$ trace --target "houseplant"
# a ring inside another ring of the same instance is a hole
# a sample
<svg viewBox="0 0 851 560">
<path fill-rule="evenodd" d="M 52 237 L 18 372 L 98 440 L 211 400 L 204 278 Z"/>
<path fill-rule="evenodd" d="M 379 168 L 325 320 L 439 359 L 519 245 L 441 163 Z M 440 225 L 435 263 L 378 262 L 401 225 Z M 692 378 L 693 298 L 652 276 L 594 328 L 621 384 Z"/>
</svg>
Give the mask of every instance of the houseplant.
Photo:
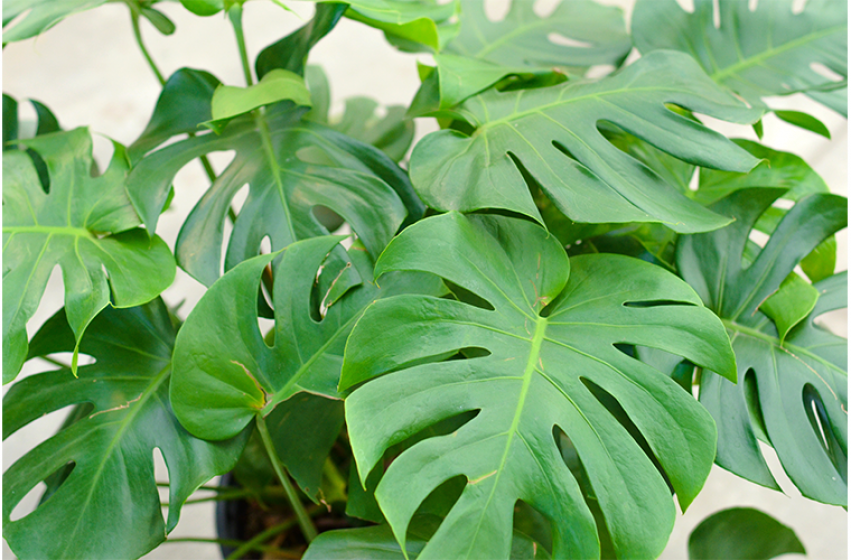
<svg viewBox="0 0 851 560">
<path fill-rule="evenodd" d="M 786 4 L 721 3 L 721 27 L 712 26 L 711 1 L 688 16 L 673 3 L 638 3 L 630 39 L 617 12 L 593 4 L 567 3 L 541 24 L 593 46 L 558 49 L 522 30 L 534 13 L 522 2 L 497 26 L 471 4 L 415 7 L 389 17 L 367 1 L 351 6 L 321 4 L 313 21 L 260 54 L 254 67 L 260 83 L 243 89 L 223 88 L 205 71 L 183 69 L 167 79 L 149 127 L 98 177 L 91 177 L 87 131 L 51 132 L 57 126 L 44 108 L 35 140 L 16 139 L 12 99 L 4 100 L 4 299 L 4 376 L 12 380 L 21 360 L 78 349 L 98 362 L 20 380 L 8 393 L 3 412 L 7 434 L 54 408 L 80 403 L 63 431 L 9 469 L 4 482 L 4 536 L 21 557 L 138 556 L 161 542 L 190 493 L 213 476 L 232 469 L 246 481 L 281 478 L 266 494 L 291 497 L 293 521 L 312 539 L 310 498 L 345 506 L 352 518 L 390 523 L 322 535 L 307 555 L 330 557 L 334 548 L 393 544 L 393 535 L 424 557 L 507 556 L 511 551 L 560 556 L 655 556 L 667 539 L 674 513 L 672 489 L 683 507 L 698 493 L 714 458 L 727 469 L 763 485 L 773 484 L 755 441 L 771 442 L 796 485 L 811 498 L 841 504 L 846 493 L 843 345 L 811 323 L 820 312 L 843 305 L 844 275 L 833 275 L 831 236 L 845 225 L 846 207 L 801 160 L 748 141 L 731 142 L 701 126 L 691 111 L 741 123 L 759 123 L 762 96 L 787 91 L 772 73 L 730 62 L 729 20 L 742 23 L 741 48 L 764 44 L 769 9 L 785 45 L 780 62 L 787 85 L 841 110 L 839 86 L 810 71 L 813 60 L 844 76 L 844 42 L 831 30 L 847 18 L 840 4 L 809 2 L 803 28 Z M 417 144 L 405 171 L 392 162 L 404 155 L 411 129 L 398 117 L 376 122 L 371 109 L 329 127 L 320 75 L 304 67 L 307 51 L 344 15 L 381 28 L 398 48 L 439 51 L 408 114 L 438 116 L 444 129 Z M 211 287 L 184 324 L 156 298 L 175 271 L 169 248 L 149 235 L 168 202 L 172 175 L 195 158 L 221 148 L 238 152 L 194 210 L 173 249 L 180 267 Z M 58 262 L 66 275 L 66 307 L 28 343 L 20 328 L 40 295 L 22 289 Z M 152 448 L 160 448 L 170 468 L 169 520 L 161 519 L 151 464 Z M 32 11 L 12 26 L 4 41 L 39 32 L 58 15 L 29 2 Z M 15 502 L 45 478 L 50 496 L 33 514 L 10 522 Z M 588 65 L 622 63 L 633 41 L 644 56 L 612 76 L 587 81 L 577 78 Z M 223 227 L 234 192 L 248 182 L 252 191 L 237 215 L 222 264 Z M 709 46 L 693 60 L 675 51 L 697 28 Z M 132 4 L 131 15 L 170 29 L 150 4 Z M 344 249 L 340 238 L 323 236 L 343 219 L 358 238 Z M 799 113 L 776 115 L 817 131 L 820 123 Z M 762 250 L 747 241 L 752 227 L 772 235 Z M 674 21 L 670 38 L 659 34 L 657 9 Z M 541 58 L 515 57 L 518 43 L 542 53 Z M 274 317 L 275 329 L 259 333 L 257 316 Z M 240 39 L 240 5 L 227 10 Z M 797 201 L 789 212 L 771 204 L 780 197 Z M 701 389 L 699 404 L 675 383 Z M 701 166 L 698 190 L 687 190 L 696 165 Z M 501 37 L 520 37 L 523 41 L 500 50 Z M 255 257 L 267 235 L 273 253 Z M 811 282 L 789 274 L 798 262 Z M 312 217 L 316 204 L 332 210 Z"/>
</svg>

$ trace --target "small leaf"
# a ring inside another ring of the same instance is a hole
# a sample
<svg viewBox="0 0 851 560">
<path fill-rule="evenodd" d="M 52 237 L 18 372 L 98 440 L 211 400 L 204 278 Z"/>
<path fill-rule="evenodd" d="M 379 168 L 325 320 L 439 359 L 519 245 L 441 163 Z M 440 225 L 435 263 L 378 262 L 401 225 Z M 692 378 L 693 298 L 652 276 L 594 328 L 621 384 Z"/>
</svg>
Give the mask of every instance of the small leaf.
<svg viewBox="0 0 851 560">
<path fill-rule="evenodd" d="M 787 110 L 773 110 L 774 114 L 781 120 L 820 135 L 830 140 L 831 136 L 829 129 L 825 126 L 823 122 L 813 116 L 803 112 Z"/>
<path fill-rule="evenodd" d="M 188 10 L 194 14 L 200 16 L 209 16 L 214 15 L 224 9 L 224 0 L 180 0 L 181 4 Z"/>
<path fill-rule="evenodd" d="M 806 554 L 805 548 L 792 529 L 761 511 L 751 508 L 730 508 L 715 513 L 703 520 L 690 534 L 688 545 L 689 560 L 768 560 L 784 554 Z"/>
<path fill-rule="evenodd" d="M 813 286 L 794 273 L 790 274 L 780 285 L 777 291 L 773 294 L 760 305 L 759 309 L 775 322 L 781 346 L 788 332 L 810 314 L 815 306 L 818 299 L 819 293 Z"/>
<path fill-rule="evenodd" d="M 151 7 L 142 7 L 140 12 L 162 35 L 172 35 L 176 29 L 175 24 L 163 13 Z"/>
<path fill-rule="evenodd" d="M 245 88 L 221 85 L 217 87 L 212 99 L 212 120 L 201 124 L 219 133 L 229 121 L 235 117 L 252 111 L 257 108 L 285 100 L 292 100 L 296 105 L 309 107 L 311 103 L 310 94 L 302 77 L 290 71 L 279 69 L 274 69 L 269 72 L 256 84 Z"/>
<path fill-rule="evenodd" d="M 802 270 L 813 283 L 818 282 L 834 274 L 836 266 L 837 254 L 837 242 L 835 236 L 831 236 L 820 244 L 808 255 L 800 263 Z"/>
<path fill-rule="evenodd" d="M 403 0 L 350 0 L 346 17 L 383 31 L 388 40 L 403 50 L 417 52 L 422 45 L 437 53 L 457 32 L 457 24 L 453 24 L 448 20 L 459 14 L 461 5 L 458 0 L 441 3 L 430 0 L 407 1 Z"/>
</svg>

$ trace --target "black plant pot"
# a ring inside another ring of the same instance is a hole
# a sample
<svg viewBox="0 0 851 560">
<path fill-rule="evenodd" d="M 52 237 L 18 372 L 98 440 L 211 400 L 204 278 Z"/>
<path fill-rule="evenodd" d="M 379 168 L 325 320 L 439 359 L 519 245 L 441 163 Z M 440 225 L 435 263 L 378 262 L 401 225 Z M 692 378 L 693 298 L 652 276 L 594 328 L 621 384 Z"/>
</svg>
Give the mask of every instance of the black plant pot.
<svg viewBox="0 0 851 560">
<path fill-rule="evenodd" d="M 246 520 L 249 514 L 249 503 L 245 500 L 222 500 L 216 502 L 215 514 L 216 530 L 219 539 L 244 541 L 254 536 L 247 534 Z M 237 482 L 231 473 L 227 473 L 221 477 L 219 484 L 220 488 L 231 488 L 238 489 L 242 486 Z M 259 551 L 249 551 L 242 556 L 240 560 L 259 560 L 263 557 Z M 236 547 L 221 544 L 220 547 L 223 559 L 236 552 Z"/>
</svg>

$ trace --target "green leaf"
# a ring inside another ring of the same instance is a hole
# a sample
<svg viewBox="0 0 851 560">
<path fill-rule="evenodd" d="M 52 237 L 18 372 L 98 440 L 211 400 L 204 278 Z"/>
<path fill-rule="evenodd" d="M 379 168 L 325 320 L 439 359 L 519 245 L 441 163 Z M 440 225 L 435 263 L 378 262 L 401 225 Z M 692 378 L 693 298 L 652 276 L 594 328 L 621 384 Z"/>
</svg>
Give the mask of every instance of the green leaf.
<svg viewBox="0 0 851 560">
<path fill-rule="evenodd" d="M 703 520 L 690 534 L 688 546 L 689 560 L 716 560 L 720 558 L 728 560 L 768 560 L 784 554 L 806 554 L 805 549 L 793 530 L 762 511 L 751 508 L 730 508 L 715 513 Z"/>
<path fill-rule="evenodd" d="M 200 16 L 209 16 L 217 14 L 224 9 L 224 0 L 180 0 L 180 3 L 188 10 L 194 14 Z"/>
<path fill-rule="evenodd" d="M 376 257 L 406 218 L 406 208 L 417 202 L 404 172 L 381 152 L 321 125 L 301 120 L 304 109 L 295 110 L 290 102 L 283 102 L 259 115 L 244 115 L 231 121 L 221 135 L 206 133 L 177 142 L 148 155 L 132 170 L 127 183 L 128 193 L 149 231 L 154 231 L 174 177 L 181 168 L 197 157 L 215 151 L 236 150 L 235 157 L 191 212 L 178 237 L 176 255 L 180 266 L 204 284 L 211 285 L 221 274 L 225 218 L 232 199 L 247 183 L 251 191 L 233 227 L 224 261 L 225 271 L 259 253 L 262 239 L 269 236 L 272 251 L 278 251 L 296 240 L 328 233 L 312 214 L 312 209 L 319 204 L 330 208 L 349 222 L 372 254 Z M 321 163 L 314 163 L 317 153 Z"/>
<path fill-rule="evenodd" d="M 846 340 L 815 325 L 813 320 L 826 311 L 845 306 L 845 273 L 836 275 L 813 285 L 821 293 L 814 309 L 802 323 L 790 330 L 782 344 L 774 323 L 757 308 L 775 293 L 796 265 L 823 240 L 847 225 L 847 203 L 844 197 L 828 194 L 813 194 L 799 200 L 784 216 L 763 248 L 759 248 L 748 266 L 743 259 L 749 235 L 760 215 L 785 191 L 779 189 L 757 188 L 737 191 L 713 204 L 712 208 L 737 220 L 716 232 L 681 237 L 677 249 L 677 264 L 681 275 L 724 322 L 736 352 L 739 378 L 743 381 L 736 387 L 710 371 L 702 372 L 700 400 L 715 418 L 719 431 L 717 463 L 731 472 L 764 486 L 778 488 L 758 448 L 757 436 L 773 446 L 786 473 L 805 496 L 825 503 L 847 505 L 847 401 Z M 776 302 L 797 308 L 797 302 Z"/>
<path fill-rule="evenodd" d="M 270 71 L 278 68 L 291 71 L 304 76 L 306 59 L 310 50 L 334 28 L 347 9 L 347 4 L 327 2 L 317 4 L 315 13 L 311 21 L 294 32 L 262 50 L 257 57 L 255 63 L 255 69 L 257 74 L 261 79 Z"/>
<path fill-rule="evenodd" d="M 386 449 L 443 419 L 474 410 L 477 416 L 449 436 L 427 438 L 394 458 L 375 494 L 401 545 L 412 514 L 436 486 L 458 475 L 468 478 L 462 494 L 419 558 L 458 558 L 471 553 L 487 558 L 508 558 L 514 505 L 521 499 L 552 522 L 554 557 L 599 557 L 600 551 L 595 522 L 575 479 L 566 468 L 552 431 L 557 425 L 575 444 L 620 557 L 654 557 L 663 550 L 676 516 L 669 488 L 646 453 L 589 389 L 593 386 L 616 400 L 647 441 L 685 508 L 701 488 L 714 459 L 715 430 L 707 413 L 671 379 L 616 349 L 615 343 L 638 344 L 661 348 L 734 375 L 735 364 L 723 328 L 687 285 L 663 269 L 634 259 L 612 255 L 588 255 L 568 260 L 558 241 L 537 225 L 523 220 L 487 215 L 464 216 L 454 212 L 418 222 L 394 238 L 376 265 L 376 275 L 402 270 L 431 272 L 475 295 L 481 306 L 424 296 L 402 296 L 379 301 L 369 307 L 353 331 L 347 345 L 340 388 L 345 391 L 365 382 L 346 399 L 346 422 L 362 483 Z M 463 349 L 474 349 L 473 358 L 439 362 Z"/>
<path fill-rule="evenodd" d="M 545 17 L 539 17 L 533 9 L 533 3 L 526 0 L 513 0 L 504 19 L 492 22 L 486 15 L 483 2 L 469 2 L 464 5 L 459 33 L 435 59 L 439 76 L 440 96 L 439 109 L 449 108 L 482 91 L 509 75 L 541 75 L 556 72 L 566 74 L 583 74 L 590 66 L 606 64 L 620 65 L 632 48 L 632 42 L 627 33 L 622 11 L 618 8 L 602 6 L 589 0 L 576 0 L 561 2 L 552 13 Z M 549 38 L 554 34 L 581 42 L 575 46 L 560 45 Z"/>
<path fill-rule="evenodd" d="M 777 291 L 770 296 L 760 305 L 759 310 L 773 320 L 777 329 L 781 346 L 789 331 L 808 316 L 815 307 L 819 294 L 818 290 L 795 273 L 791 273 L 780 285 Z"/>
<path fill-rule="evenodd" d="M 398 293 L 423 293 L 437 295 L 445 293 L 439 280 L 428 275 L 398 274 L 381 285 L 359 282 L 334 300 L 331 295 L 338 284 L 352 285 L 343 276 L 352 268 L 360 278 L 372 278 L 371 261 L 361 246 L 350 248 L 346 262 L 325 258 L 342 238 L 338 236 L 309 239 L 289 245 L 274 270 L 273 306 L 275 310 L 274 346 L 268 346 L 258 329 L 257 316 L 258 287 L 263 269 L 279 255 L 275 253 L 250 259 L 223 276 L 203 296 L 180 331 L 175 352 L 175 374 L 171 395 L 177 416 L 192 434 L 210 440 L 228 439 L 248 425 L 260 410 L 267 418 L 282 460 L 299 484 L 312 496 L 318 488 L 318 471 L 341 426 L 342 411 L 337 390 L 344 347 L 351 328 L 369 302 Z M 311 399 L 301 402 L 305 393 L 316 395 L 324 403 Z M 318 270 L 325 261 L 318 284 L 313 294 Z M 323 317 L 319 310 L 321 301 L 328 309 Z M 307 450 L 320 450 L 313 457 Z"/>
<path fill-rule="evenodd" d="M 760 111 L 748 109 L 712 83 L 688 56 L 678 53 L 652 53 L 611 76 L 596 82 L 572 82 L 547 88 L 508 93 L 488 92 L 465 102 L 458 112 L 476 129 L 470 136 L 451 129 L 432 133 L 418 143 L 411 157 L 411 178 L 425 204 L 439 210 L 475 211 L 486 207 L 508 210 L 542 220 L 522 174 L 530 174 L 561 212 L 574 221 L 598 223 L 662 222 L 678 232 L 709 231 L 729 222 L 692 201 L 638 161 L 614 146 L 599 133 L 598 122 L 607 120 L 677 158 L 701 166 L 746 172 L 759 162 L 724 137 L 666 108 L 671 103 L 725 120 L 745 123 L 758 119 Z"/>
<path fill-rule="evenodd" d="M 781 120 L 820 135 L 828 139 L 831 138 L 830 132 L 824 124 L 818 119 L 809 114 L 796 111 L 782 110 L 774 110 L 774 114 Z"/>
<path fill-rule="evenodd" d="M 36 310 L 52 270 L 57 265 L 62 268 L 68 321 L 79 343 L 89 322 L 110 303 L 119 308 L 136 306 L 151 300 L 171 284 L 175 274 L 174 260 L 166 244 L 157 236 L 150 237 L 137 227 L 139 220 L 124 190 L 124 182 L 129 166 L 123 146 L 116 143 L 111 165 L 101 177 L 92 177 L 92 141 L 87 129 L 79 128 L 72 131 L 41 136 L 18 143 L 35 151 L 45 161 L 50 177 L 50 194 L 45 194 L 32 161 L 23 151 L 5 151 L 3 158 L 3 383 L 13 380 L 24 361 L 27 350 L 26 324 Z"/>
<path fill-rule="evenodd" d="M 17 101 L 10 96 L 4 93 L 2 97 L 3 101 L 2 131 L 3 149 L 7 149 L 7 143 L 18 138 L 18 108 Z"/>
<path fill-rule="evenodd" d="M 209 443 L 194 438 L 181 427 L 170 408 L 168 397 L 171 355 L 175 332 L 164 304 L 159 299 L 147 305 L 124 310 L 107 309 L 93 320 L 80 349 L 95 358 L 97 363 L 80 367 L 77 379 L 66 368 L 30 376 L 15 384 L 3 399 L 4 438 L 46 414 L 77 403 L 92 403 L 94 411 L 39 445 L 8 469 L 3 477 L 3 535 L 16 555 L 27 558 L 70 558 L 93 559 L 136 558 L 156 547 L 177 524 L 182 504 L 202 483 L 233 468 L 245 443 L 247 432 L 225 442 Z M 58 312 L 34 335 L 29 359 L 74 349 L 75 343 L 63 311 Z M 9 519 L 16 504 L 38 483 L 70 463 L 74 465 L 68 477 L 55 493 L 32 513 L 14 522 Z M 170 472 L 168 523 L 164 523 L 154 473 L 153 449 L 160 449 Z"/>
<path fill-rule="evenodd" d="M 4 94 L 3 99 L 4 104 L 3 125 L 4 143 L 3 150 L 20 148 L 18 144 L 11 142 L 20 138 L 26 138 L 61 131 L 61 128 L 55 115 L 43 104 L 33 99 L 29 100 L 36 112 L 37 123 L 34 132 L 18 120 L 17 102 L 11 97 Z M 40 182 L 45 192 L 50 192 L 50 179 L 47 165 L 38 153 L 27 147 L 26 152 L 35 167 Z"/>
<path fill-rule="evenodd" d="M 286 100 L 293 101 L 297 106 L 311 106 L 310 94 L 301 76 L 290 71 L 279 69 L 274 69 L 265 74 L 263 78 L 256 84 L 244 88 L 239 87 L 219 85 L 216 89 L 211 102 L 212 120 L 201 124 L 219 133 L 223 130 L 227 123 L 235 117 L 252 111 L 260 107 Z"/>
<path fill-rule="evenodd" d="M 158 31 L 164 35 L 172 35 L 176 29 L 175 24 L 163 13 L 153 8 L 144 6 L 140 8 L 140 14 L 148 20 Z"/>
<path fill-rule="evenodd" d="M 303 556 L 303 560 L 361 560 L 365 559 L 374 560 L 406 560 L 416 558 L 425 545 L 425 539 L 412 536 L 405 545 L 407 554 L 403 554 L 399 545 L 394 537 L 388 524 L 374 526 L 330 531 L 322 533 L 312 542 Z"/>
<path fill-rule="evenodd" d="M 105 4 L 107 0 L 65 0 L 58 2 L 51 0 L 5 0 L 3 4 L 3 45 L 36 36 L 52 27 L 67 17 Z M 6 26 L 26 12 L 26 14 L 11 27 Z"/>
<path fill-rule="evenodd" d="M 644 55 L 658 49 L 675 49 L 691 54 L 715 81 L 740 95 L 753 106 L 764 106 L 762 97 L 802 92 L 843 115 L 847 115 L 847 2 L 824 0 L 808 1 L 801 13 L 792 13 L 793 0 L 774 0 L 758 2 L 754 11 L 749 8 L 749 0 L 722 0 L 718 3 L 719 27 L 714 26 L 713 0 L 695 0 L 692 14 L 682 9 L 675 0 L 637 0 L 632 18 L 632 29 L 635 45 Z M 820 63 L 842 77 L 837 83 L 812 69 L 812 63 Z"/>
<path fill-rule="evenodd" d="M 181 68 L 173 73 L 166 82 L 159 96 L 153 113 L 144 131 L 127 149 L 131 162 L 136 163 L 147 153 L 173 136 L 184 133 L 196 133 L 201 123 L 212 119 L 211 100 L 216 89 L 220 84 L 219 80 L 207 72 L 188 68 Z"/>
<path fill-rule="evenodd" d="M 388 40 L 403 50 L 417 51 L 421 45 L 434 52 L 440 51 L 443 47 L 457 32 L 458 25 L 448 21 L 459 14 L 461 5 L 459 0 L 452 0 L 442 4 L 432 0 L 350 0 L 346 17 L 383 31 Z"/>
</svg>

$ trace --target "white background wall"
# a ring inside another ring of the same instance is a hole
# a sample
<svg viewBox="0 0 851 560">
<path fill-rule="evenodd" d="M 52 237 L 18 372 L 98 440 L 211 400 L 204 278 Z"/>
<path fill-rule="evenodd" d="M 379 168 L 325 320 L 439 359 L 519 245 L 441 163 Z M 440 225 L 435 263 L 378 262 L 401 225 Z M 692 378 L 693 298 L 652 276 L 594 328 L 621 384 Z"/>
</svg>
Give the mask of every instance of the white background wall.
<svg viewBox="0 0 851 560">
<path fill-rule="evenodd" d="M 111 4 L 70 18 L 38 38 L 8 46 L 3 53 L 3 91 L 20 100 L 33 97 L 53 109 L 64 129 L 88 125 L 92 131 L 128 144 L 142 132 L 161 88 L 135 46 L 126 6 Z M 785 476 L 771 450 L 766 450 L 770 465 L 786 495 L 753 485 L 715 467 L 702 493 L 679 520 L 662 559 L 685 559 L 688 534 L 708 514 L 727 507 L 750 506 L 762 509 L 794 528 L 809 552 L 808 557 L 819 560 L 847 558 L 847 514 L 841 508 L 822 505 L 803 498 Z M 430 60 L 427 55 L 404 55 L 387 45 L 380 32 L 344 19 L 311 53 L 310 63 L 323 65 L 330 79 L 333 98 L 332 113 L 341 111 L 343 99 L 357 95 L 371 96 L 384 105 L 409 103 L 418 87 L 415 59 Z M 166 2 L 157 5 L 177 23 L 177 33 L 164 38 L 143 20 L 143 33 L 152 54 L 166 77 L 183 65 L 210 71 L 226 84 L 242 85 L 242 72 L 232 32 L 223 14 L 204 19 L 192 16 L 176 3 Z M 768 100 L 773 106 L 807 111 L 824 120 L 834 137 L 831 141 L 790 126 L 770 116 L 765 119 L 765 143 L 774 148 L 792 151 L 807 160 L 838 194 L 847 194 L 847 121 L 800 95 Z M 313 8 L 307 2 L 288 2 L 300 16 L 289 13 L 267 1 L 246 4 L 244 25 L 251 60 L 261 49 L 308 21 Z M 177 176 L 175 201 L 160 222 L 158 233 L 173 247 L 180 225 L 208 184 L 199 164 L 190 164 Z M 50 415 L 15 434 L 3 444 L 3 470 L 52 432 L 61 421 L 64 411 Z M 211 504 L 187 506 L 173 536 L 215 537 Z M 165 544 L 145 558 L 218 559 L 217 546 L 202 544 Z M 187 298 L 182 310 L 184 317 L 203 293 L 203 287 L 178 269 L 178 280 L 163 296 L 170 305 Z M 29 324 L 30 335 L 62 305 L 62 277 L 54 273 L 36 317 Z M 96 155 L 103 166 L 112 151 L 108 140 L 95 136 Z M 847 316 L 843 310 L 829 317 L 831 327 L 847 337 Z M 756 139 L 751 129 L 720 124 L 718 128 L 729 135 Z M 848 268 L 846 234 L 840 236 L 840 269 Z M 417 121 L 418 137 L 437 128 L 430 120 Z M 505 13 L 508 0 L 489 3 L 489 14 Z M 225 153 L 212 159 L 219 172 L 229 162 Z M 632 0 L 607 0 L 601 3 L 621 5 L 630 13 Z M 24 374 L 39 371 L 40 364 L 27 364 Z M 22 508 L 33 506 L 38 497 L 32 494 Z M 166 474 L 160 461 L 157 477 L 164 481 Z M 4 540 L 4 558 L 13 558 Z"/>
</svg>

